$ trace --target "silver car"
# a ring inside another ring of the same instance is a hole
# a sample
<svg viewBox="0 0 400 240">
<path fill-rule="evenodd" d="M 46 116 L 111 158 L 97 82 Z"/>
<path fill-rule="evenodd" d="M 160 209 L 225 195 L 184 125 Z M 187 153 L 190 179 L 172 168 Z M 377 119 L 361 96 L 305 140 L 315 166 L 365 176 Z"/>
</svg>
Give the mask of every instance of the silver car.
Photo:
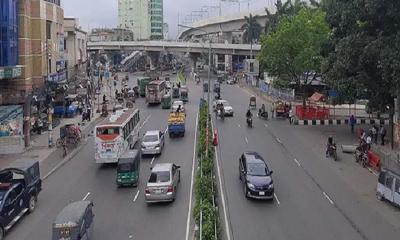
<svg viewBox="0 0 400 240">
<path fill-rule="evenodd" d="M 162 131 L 158 130 L 154 130 L 152 131 L 147 131 L 143 137 L 141 144 L 141 150 L 143 155 L 150 154 L 161 154 L 162 150 L 164 147 L 165 143 L 164 139 L 164 134 Z"/>
<path fill-rule="evenodd" d="M 175 200 L 176 196 L 177 188 L 180 181 L 180 167 L 172 163 L 158 163 L 151 169 L 151 173 L 145 189 L 145 199 L 147 203 L 162 202 L 171 202 Z"/>
</svg>

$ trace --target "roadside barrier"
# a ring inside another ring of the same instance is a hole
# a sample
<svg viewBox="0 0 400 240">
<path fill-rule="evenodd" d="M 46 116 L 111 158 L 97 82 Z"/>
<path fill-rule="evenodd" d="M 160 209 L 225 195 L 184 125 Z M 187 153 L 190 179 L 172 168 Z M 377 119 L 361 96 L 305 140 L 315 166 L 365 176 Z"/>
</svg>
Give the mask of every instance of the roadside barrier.
<svg viewBox="0 0 400 240">
<path fill-rule="evenodd" d="M 368 154 L 369 165 L 375 169 L 377 171 L 381 170 L 380 169 L 380 156 L 372 151 L 370 150 L 369 149 Z"/>
</svg>

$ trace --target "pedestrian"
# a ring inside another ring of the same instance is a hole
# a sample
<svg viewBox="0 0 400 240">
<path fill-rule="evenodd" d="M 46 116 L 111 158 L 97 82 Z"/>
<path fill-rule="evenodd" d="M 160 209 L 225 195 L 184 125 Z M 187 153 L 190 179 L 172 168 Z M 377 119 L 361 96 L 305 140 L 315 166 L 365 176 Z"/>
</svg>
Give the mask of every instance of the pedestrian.
<svg viewBox="0 0 400 240">
<path fill-rule="evenodd" d="M 378 132 L 375 125 L 371 128 L 372 141 L 375 145 L 377 142 Z"/>
<path fill-rule="evenodd" d="M 103 103 L 107 102 L 106 101 L 106 95 L 104 93 L 103 98 Z"/>
<path fill-rule="evenodd" d="M 370 134 L 369 133 L 366 139 L 367 146 L 367 150 L 370 150 L 371 148 L 372 138 Z"/>
<path fill-rule="evenodd" d="M 293 112 L 291 108 L 289 108 L 289 123 L 292 124 L 293 120 Z"/>
<path fill-rule="evenodd" d="M 377 134 L 375 134 L 375 138 L 373 138 L 374 143 L 377 144 L 378 144 L 378 136 L 379 128 L 375 123 L 374 125 L 374 130 L 375 128 L 374 132 Z"/>
<path fill-rule="evenodd" d="M 118 96 L 118 89 L 116 89 L 115 92 L 115 98 L 119 97 Z"/>
<path fill-rule="evenodd" d="M 87 111 L 87 118 L 90 123 L 91 120 L 91 104 L 88 104 Z"/>
<path fill-rule="evenodd" d="M 271 117 L 274 118 L 275 104 L 276 103 L 272 103 L 271 107 L 270 111 L 271 109 Z"/>
<path fill-rule="evenodd" d="M 386 130 L 384 126 L 382 125 L 381 124 L 379 132 L 381 139 L 381 145 L 384 146 L 385 142 Z"/>
<path fill-rule="evenodd" d="M 349 122 L 350 120 L 351 129 L 351 133 L 354 133 L 354 127 L 356 123 L 356 119 L 354 115 L 351 115 L 350 119 Z"/>
</svg>

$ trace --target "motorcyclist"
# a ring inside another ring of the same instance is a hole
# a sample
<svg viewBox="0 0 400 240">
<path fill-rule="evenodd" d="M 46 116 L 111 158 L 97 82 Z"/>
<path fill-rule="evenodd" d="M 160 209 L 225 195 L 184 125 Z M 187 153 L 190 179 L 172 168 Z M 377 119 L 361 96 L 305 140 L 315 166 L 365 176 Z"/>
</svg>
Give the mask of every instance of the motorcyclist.
<svg viewBox="0 0 400 240">
<path fill-rule="evenodd" d="M 326 157 L 329 157 L 329 152 L 331 149 L 331 148 L 336 146 L 335 142 L 334 141 L 332 136 L 329 136 L 328 139 L 326 149 Z"/>
<path fill-rule="evenodd" d="M 247 119 L 248 118 L 252 118 L 252 116 L 253 116 L 251 111 L 249 108 L 246 114 Z"/>
<path fill-rule="evenodd" d="M 261 108 L 259 110 L 259 116 L 262 117 L 263 117 L 267 114 L 268 114 L 265 109 L 265 104 L 262 104 Z"/>
</svg>

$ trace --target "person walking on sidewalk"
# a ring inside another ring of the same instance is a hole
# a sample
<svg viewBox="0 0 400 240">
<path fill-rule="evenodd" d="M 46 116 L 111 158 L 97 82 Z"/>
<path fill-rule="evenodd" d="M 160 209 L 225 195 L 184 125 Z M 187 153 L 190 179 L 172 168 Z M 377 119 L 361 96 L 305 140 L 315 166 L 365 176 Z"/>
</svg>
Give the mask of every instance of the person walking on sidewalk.
<svg viewBox="0 0 400 240">
<path fill-rule="evenodd" d="M 371 127 L 372 141 L 374 144 L 377 144 L 378 133 L 378 129 L 377 129 L 376 125 L 373 125 L 372 129 Z"/>
<path fill-rule="evenodd" d="M 382 125 L 381 124 L 379 132 L 381 139 L 381 144 L 383 147 L 385 143 L 386 131 L 385 127 Z"/>
<path fill-rule="evenodd" d="M 351 115 L 350 119 L 349 122 L 350 120 L 351 129 L 351 133 L 354 133 L 354 127 L 356 123 L 356 117 L 355 119 L 354 115 Z"/>
<path fill-rule="evenodd" d="M 275 104 L 276 103 L 272 103 L 270 111 L 271 111 L 271 118 L 274 118 Z"/>
<path fill-rule="evenodd" d="M 288 118 L 289 116 L 289 123 L 292 124 L 293 120 L 293 113 L 292 108 L 289 108 L 289 113 Z"/>
</svg>

